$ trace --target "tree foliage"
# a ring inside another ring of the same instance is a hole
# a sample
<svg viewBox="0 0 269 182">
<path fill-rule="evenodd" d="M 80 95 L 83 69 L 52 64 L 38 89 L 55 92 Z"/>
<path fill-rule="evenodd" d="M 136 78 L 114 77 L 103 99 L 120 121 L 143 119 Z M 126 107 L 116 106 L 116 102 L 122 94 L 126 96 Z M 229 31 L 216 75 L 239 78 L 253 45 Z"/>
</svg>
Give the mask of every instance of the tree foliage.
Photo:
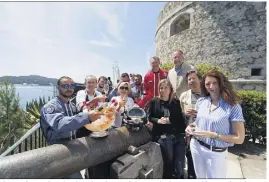
<svg viewBox="0 0 269 182">
<path fill-rule="evenodd" d="M 160 66 L 161 69 L 166 70 L 168 71 L 174 67 L 174 64 L 172 62 L 168 62 L 166 63 L 161 63 Z"/>
<path fill-rule="evenodd" d="M 7 80 L 3 82 L 0 82 L 0 149 L 0 153 L 13 143 L 13 142 L 17 140 L 26 132 L 28 128 L 25 126 L 27 126 L 26 122 L 29 118 L 25 111 L 22 110 L 19 106 L 19 102 L 20 100 L 18 95 L 16 93 L 15 88 L 12 84 L 11 86 Z"/>
<path fill-rule="evenodd" d="M 31 120 L 31 121 L 35 123 L 38 119 L 40 119 L 41 114 L 40 111 L 43 105 L 47 103 L 46 102 L 50 100 L 50 98 L 49 96 L 47 101 L 45 98 L 46 97 L 39 97 L 39 99 L 34 99 L 30 102 L 27 102 L 26 106 L 26 110 L 30 116 Z"/>
<path fill-rule="evenodd" d="M 266 94 L 265 92 L 261 92 L 246 90 L 239 90 L 241 91 L 237 91 L 237 93 L 242 101 L 242 109 L 245 121 L 246 121 L 246 134 L 250 137 L 255 144 L 256 139 L 257 141 L 258 139 L 261 144 L 266 144 Z"/>
<path fill-rule="evenodd" d="M 30 75 L 28 76 L 6 76 L 0 77 L 0 82 L 8 79 L 9 83 L 12 84 L 24 84 L 22 83 L 30 84 L 47 85 L 54 84 L 52 85 L 56 85 L 57 81 L 57 79 L 55 78 L 49 78 L 37 75 Z"/>
<path fill-rule="evenodd" d="M 206 63 L 203 63 L 195 65 L 195 67 L 198 71 L 201 76 L 202 76 L 209 71 L 213 69 L 217 70 L 221 72 L 226 76 L 229 78 L 230 74 L 229 72 L 225 72 L 220 66 L 216 66 Z M 171 62 L 166 62 L 168 63 L 163 63 L 160 65 L 161 69 L 168 70 L 172 69 L 174 66 L 175 65 Z"/>
<path fill-rule="evenodd" d="M 222 72 L 225 76 L 229 78 L 230 74 L 229 72 L 225 72 L 220 66 L 215 66 L 207 63 L 203 63 L 201 64 L 197 64 L 195 67 L 198 71 L 201 76 L 203 76 L 203 75 L 211 70 L 216 70 Z"/>
</svg>

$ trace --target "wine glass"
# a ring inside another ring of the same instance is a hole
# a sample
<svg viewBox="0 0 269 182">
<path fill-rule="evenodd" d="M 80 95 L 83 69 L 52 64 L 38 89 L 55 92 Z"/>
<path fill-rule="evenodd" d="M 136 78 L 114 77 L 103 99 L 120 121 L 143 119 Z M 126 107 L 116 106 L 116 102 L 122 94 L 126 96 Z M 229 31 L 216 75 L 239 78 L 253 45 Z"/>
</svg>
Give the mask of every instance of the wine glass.
<svg viewBox="0 0 269 182">
<path fill-rule="evenodd" d="M 196 101 L 192 101 L 191 104 L 191 109 L 195 110 L 196 108 Z M 196 117 L 190 116 L 189 121 L 189 123 L 191 123 L 195 122 Z"/>
<path fill-rule="evenodd" d="M 108 84 L 104 84 L 104 89 L 103 87 L 106 97 L 108 95 L 109 89 L 109 85 Z"/>
<path fill-rule="evenodd" d="M 164 108 L 164 118 L 165 118 L 169 121 L 166 123 L 170 124 L 169 117 L 170 117 L 170 113 L 168 109 L 166 108 Z"/>
</svg>

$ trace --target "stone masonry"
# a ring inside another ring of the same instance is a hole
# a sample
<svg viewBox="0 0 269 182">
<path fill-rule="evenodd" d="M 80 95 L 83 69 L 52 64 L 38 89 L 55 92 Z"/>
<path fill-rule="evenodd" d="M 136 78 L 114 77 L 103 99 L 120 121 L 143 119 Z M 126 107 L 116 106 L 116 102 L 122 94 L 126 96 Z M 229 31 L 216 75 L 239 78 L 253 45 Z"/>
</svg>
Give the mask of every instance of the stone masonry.
<svg viewBox="0 0 269 182">
<path fill-rule="evenodd" d="M 219 1 L 215 2 L 189 2 L 168 2 L 158 16 L 156 35 L 156 53 L 160 58 L 162 62 L 166 62 L 171 61 L 171 55 L 174 50 L 179 49 L 183 51 L 186 61 L 194 65 L 201 63 L 210 63 L 214 65 L 220 66 L 226 71 L 231 73 L 230 79 L 237 80 L 237 79 L 266 80 L 266 2 L 223 2 Z M 190 25 L 188 29 L 174 35 L 171 34 L 171 28 L 174 21 L 183 14 L 190 14 Z M 251 75 L 251 68 L 257 68 L 261 70 L 258 76 Z M 265 83 L 262 89 L 260 90 L 265 90 Z"/>
</svg>

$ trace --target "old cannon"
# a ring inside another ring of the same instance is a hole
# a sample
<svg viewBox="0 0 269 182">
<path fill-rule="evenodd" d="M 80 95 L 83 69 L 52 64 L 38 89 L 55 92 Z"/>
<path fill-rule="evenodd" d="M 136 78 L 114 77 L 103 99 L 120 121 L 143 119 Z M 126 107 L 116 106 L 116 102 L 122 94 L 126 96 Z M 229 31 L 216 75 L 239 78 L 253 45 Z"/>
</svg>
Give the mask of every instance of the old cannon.
<svg viewBox="0 0 269 182">
<path fill-rule="evenodd" d="M 127 152 L 123 155 L 99 165 L 89 170 L 92 171 L 94 172 L 89 174 L 89 178 L 100 178 L 133 179 L 158 179 L 162 178 L 163 170 L 163 163 L 160 145 L 154 142 L 149 141 L 145 144 L 137 147 L 133 146 L 129 146 Z M 145 111 L 137 106 L 135 106 L 131 109 L 127 110 L 122 113 L 123 119 L 123 125 L 127 128 L 129 132 L 140 132 L 140 130 L 148 130 L 145 128 L 145 124 L 147 121 L 147 117 Z"/>
<path fill-rule="evenodd" d="M 109 172 L 102 178 L 162 178 L 162 172 L 163 162 L 160 147 L 157 143 L 151 142 L 151 136 L 147 128 L 142 123 L 132 120 L 138 118 L 128 114 L 129 120 L 125 122 L 125 126 L 116 129 L 110 130 L 108 135 L 104 138 L 92 138 L 89 136 L 70 141 L 63 144 L 57 144 L 1 158 L 0 163 L 0 179 L 7 179 L 11 178 L 20 179 L 46 178 L 48 179 L 55 178 L 62 178 L 68 176 L 73 173 L 84 169 L 98 166 L 102 168 L 102 164 L 108 164 Z M 128 113 L 142 113 L 144 112 L 137 108 Z"/>
<path fill-rule="evenodd" d="M 148 142 L 148 143 L 138 147 L 130 146 L 128 149 L 127 153 L 120 157 L 115 160 L 112 164 L 110 168 L 110 178 L 118 178 L 127 179 L 125 178 L 134 179 L 149 179 L 158 178 L 158 179 L 162 178 L 163 170 L 163 163 L 160 145 L 154 142 Z M 138 107 L 133 107 L 133 108 L 123 113 L 123 121 L 127 128 L 133 132 L 141 130 L 145 125 L 147 121 L 147 115 L 144 110 Z"/>
</svg>

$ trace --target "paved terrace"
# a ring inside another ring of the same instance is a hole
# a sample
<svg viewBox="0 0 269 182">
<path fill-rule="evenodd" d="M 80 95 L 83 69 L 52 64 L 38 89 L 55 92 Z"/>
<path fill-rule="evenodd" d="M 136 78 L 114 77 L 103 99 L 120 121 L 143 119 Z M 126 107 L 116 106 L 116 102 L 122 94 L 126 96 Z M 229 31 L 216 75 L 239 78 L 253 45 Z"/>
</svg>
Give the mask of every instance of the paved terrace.
<svg viewBox="0 0 269 182">
<path fill-rule="evenodd" d="M 259 148 L 252 145 L 251 146 L 248 150 L 237 148 L 237 147 L 229 149 L 228 161 L 228 165 L 227 178 L 232 178 L 230 179 L 238 178 L 243 179 L 241 178 L 250 179 L 266 179 L 266 158 L 266 149 Z"/>
</svg>

